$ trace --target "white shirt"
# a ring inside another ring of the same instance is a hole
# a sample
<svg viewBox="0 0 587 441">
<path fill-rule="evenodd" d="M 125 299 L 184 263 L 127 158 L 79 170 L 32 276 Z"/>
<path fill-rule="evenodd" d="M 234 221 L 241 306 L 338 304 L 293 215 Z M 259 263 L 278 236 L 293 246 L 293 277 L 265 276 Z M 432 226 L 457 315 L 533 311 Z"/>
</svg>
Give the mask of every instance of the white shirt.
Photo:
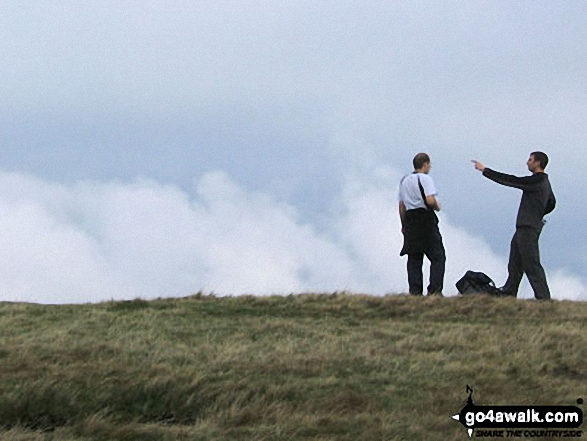
<svg viewBox="0 0 587 441">
<path fill-rule="evenodd" d="M 410 210 L 418 208 L 426 208 L 418 183 L 418 177 L 423 188 L 425 196 L 436 196 L 437 194 L 433 180 L 429 175 L 422 173 L 413 173 L 406 176 L 400 181 L 399 189 L 398 200 L 403 202 L 407 210 Z"/>
</svg>

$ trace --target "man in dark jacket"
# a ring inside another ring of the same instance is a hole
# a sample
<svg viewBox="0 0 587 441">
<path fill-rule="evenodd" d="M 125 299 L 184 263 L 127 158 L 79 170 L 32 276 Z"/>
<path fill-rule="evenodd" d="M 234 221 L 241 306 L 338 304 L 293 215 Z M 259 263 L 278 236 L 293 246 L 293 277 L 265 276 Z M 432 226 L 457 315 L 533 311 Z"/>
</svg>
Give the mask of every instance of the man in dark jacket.
<svg viewBox="0 0 587 441">
<path fill-rule="evenodd" d="M 552 191 L 548 176 L 544 171 L 548 163 L 548 156 L 542 152 L 532 152 L 527 162 L 528 168 L 532 176 L 518 177 L 498 172 L 486 167 L 478 161 L 473 160 L 476 169 L 481 171 L 484 176 L 500 184 L 520 189 L 523 191 L 516 222 L 516 231 L 511 242 L 508 266 L 508 278 L 505 284 L 501 289 L 504 295 L 517 296 L 518 289 L 524 272 L 528 278 L 536 298 L 540 300 L 547 300 L 551 298 L 544 270 L 540 262 L 540 258 L 538 242 L 544 223 L 543 217 L 554 210 L 556 202 L 555 196 Z"/>
<path fill-rule="evenodd" d="M 409 288 L 410 295 L 423 295 L 423 275 L 422 271 L 424 255 L 430 260 L 430 282 L 427 288 L 428 295 L 442 295 L 443 283 L 445 268 L 445 251 L 438 225 L 438 219 L 434 211 L 440 211 L 440 204 L 436 198 L 437 194 L 433 180 L 429 175 L 431 167 L 430 157 L 424 153 L 418 153 L 413 160 L 414 172 L 402 178 L 399 188 L 399 211 L 404 239 L 404 243 L 400 255 L 408 255 L 407 267 Z"/>
</svg>

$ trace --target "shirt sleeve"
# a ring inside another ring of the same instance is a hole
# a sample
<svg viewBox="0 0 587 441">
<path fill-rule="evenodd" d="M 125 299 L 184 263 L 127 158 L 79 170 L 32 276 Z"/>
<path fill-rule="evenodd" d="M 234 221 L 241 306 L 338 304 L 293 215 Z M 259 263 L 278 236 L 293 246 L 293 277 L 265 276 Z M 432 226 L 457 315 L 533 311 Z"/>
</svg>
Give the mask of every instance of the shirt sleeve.
<svg viewBox="0 0 587 441">
<path fill-rule="evenodd" d="M 541 178 L 536 174 L 529 176 L 519 177 L 499 172 L 498 172 L 487 167 L 482 172 L 483 175 L 491 180 L 502 185 L 520 189 L 526 191 L 533 191 L 538 189 Z"/>
<path fill-rule="evenodd" d="M 403 184 L 406 177 L 404 176 L 401 180 L 399 185 L 398 188 L 398 202 L 404 201 L 405 197 L 403 189 Z"/>
<path fill-rule="evenodd" d="M 556 199 L 553 193 L 550 193 L 549 198 L 546 205 L 545 210 L 545 215 L 551 213 L 554 209 L 556 205 Z"/>
<path fill-rule="evenodd" d="M 437 192 L 432 178 L 427 175 L 424 174 L 420 175 L 421 179 L 420 179 L 422 186 L 423 187 L 425 196 L 436 196 Z"/>
</svg>

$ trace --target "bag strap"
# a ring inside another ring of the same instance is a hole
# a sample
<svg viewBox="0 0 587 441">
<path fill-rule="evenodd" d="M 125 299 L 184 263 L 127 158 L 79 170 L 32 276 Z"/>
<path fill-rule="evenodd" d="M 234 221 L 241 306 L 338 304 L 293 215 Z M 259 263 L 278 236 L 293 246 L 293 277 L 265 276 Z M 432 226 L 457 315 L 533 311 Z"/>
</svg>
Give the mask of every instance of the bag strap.
<svg viewBox="0 0 587 441">
<path fill-rule="evenodd" d="M 427 202 L 424 190 L 422 184 L 420 180 L 420 176 L 418 175 L 417 174 L 418 184 L 423 201 L 427 210 L 431 210 L 432 208 Z"/>
</svg>

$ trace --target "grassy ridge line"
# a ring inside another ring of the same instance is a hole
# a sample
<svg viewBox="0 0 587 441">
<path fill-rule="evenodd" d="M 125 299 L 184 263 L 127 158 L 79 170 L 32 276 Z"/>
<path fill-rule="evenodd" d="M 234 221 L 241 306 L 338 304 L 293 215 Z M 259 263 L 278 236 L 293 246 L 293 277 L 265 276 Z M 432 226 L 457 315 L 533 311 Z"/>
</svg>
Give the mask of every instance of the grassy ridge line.
<svg viewBox="0 0 587 441">
<path fill-rule="evenodd" d="M 101 440 L 253 439 L 258 440 L 311 439 L 361 440 L 398 439 L 464 439 L 464 428 L 449 418 L 464 405 L 466 383 L 475 386 L 477 402 L 489 404 L 572 404 L 586 392 L 587 304 L 572 302 L 543 303 L 477 296 L 457 298 L 415 298 L 407 296 L 318 295 L 310 294 L 281 297 L 212 297 L 199 295 L 187 298 L 77 305 L 46 306 L 29 304 L 0 303 L 0 427 L 0 440 Z"/>
</svg>

